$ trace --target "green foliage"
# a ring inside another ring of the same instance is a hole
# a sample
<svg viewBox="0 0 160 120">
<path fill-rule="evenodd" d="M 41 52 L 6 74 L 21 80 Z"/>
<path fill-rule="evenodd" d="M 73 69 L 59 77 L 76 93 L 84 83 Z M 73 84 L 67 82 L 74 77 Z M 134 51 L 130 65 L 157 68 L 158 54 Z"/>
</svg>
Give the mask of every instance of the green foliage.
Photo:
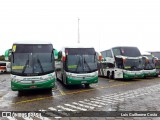
<svg viewBox="0 0 160 120">
<path fill-rule="evenodd" d="M 5 56 L 3 55 L 0 56 L 0 61 L 5 61 Z"/>
</svg>

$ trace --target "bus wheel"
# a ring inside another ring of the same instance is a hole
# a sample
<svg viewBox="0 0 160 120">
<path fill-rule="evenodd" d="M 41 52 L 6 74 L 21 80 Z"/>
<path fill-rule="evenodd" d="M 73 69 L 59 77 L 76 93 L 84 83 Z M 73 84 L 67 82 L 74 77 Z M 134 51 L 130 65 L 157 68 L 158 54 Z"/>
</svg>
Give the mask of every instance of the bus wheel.
<svg viewBox="0 0 160 120">
<path fill-rule="evenodd" d="M 48 88 L 48 90 L 47 88 L 48 92 L 52 92 L 52 88 Z"/>
<path fill-rule="evenodd" d="M 114 74 L 109 74 L 109 79 L 114 79 Z"/>
<path fill-rule="evenodd" d="M 110 72 L 107 72 L 107 77 L 109 80 L 110 76 Z"/>
<path fill-rule="evenodd" d="M 112 79 L 115 79 L 115 76 L 113 71 L 112 74 Z"/>
<path fill-rule="evenodd" d="M 85 88 L 89 88 L 91 86 L 89 84 L 85 84 Z"/>
<path fill-rule="evenodd" d="M 61 76 L 61 81 L 63 85 L 64 83 L 64 79 L 62 74 Z"/>
<path fill-rule="evenodd" d="M 18 91 L 18 96 L 22 96 L 23 95 L 23 91 L 21 90 Z"/>
<path fill-rule="evenodd" d="M 109 75 L 109 79 L 112 79 L 112 75 L 110 73 Z"/>
</svg>

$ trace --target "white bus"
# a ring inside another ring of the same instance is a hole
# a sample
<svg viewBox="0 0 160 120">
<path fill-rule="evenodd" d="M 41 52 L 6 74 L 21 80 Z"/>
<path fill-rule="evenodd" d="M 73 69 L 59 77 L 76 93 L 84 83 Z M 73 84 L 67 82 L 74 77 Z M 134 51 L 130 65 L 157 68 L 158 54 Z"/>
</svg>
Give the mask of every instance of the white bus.
<svg viewBox="0 0 160 120">
<path fill-rule="evenodd" d="M 143 65 L 143 69 L 144 77 L 157 77 L 158 75 L 156 71 L 156 66 L 155 66 L 158 61 L 158 58 L 154 57 L 150 54 L 143 54 L 142 57 Z"/>
<path fill-rule="evenodd" d="M 139 78 L 143 78 L 144 76 L 143 72 L 142 59 L 141 54 L 138 48 L 136 47 L 126 47 L 120 46 L 122 47 L 114 47 L 112 48 L 101 52 L 103 59 L 102 61 L 99 61 L 99 71 L 100 71 L 99 75 L 104 76 L 111 79 L 122 79 L 122 78 L 126 79 Z"/>
<path fill-rule="evenodd" d="M 59 53 L 59 58 L 61 62 L 60 64 L 61 68 L 59 69 L 57 69 L 57 78 L 62 81 L 63 84 L 68 85 L 84 84 L 87 87 L 89 87 L 89 84 L 93 83 L 97 83 L 98 81 L 98 75 L 97 60 L 97 56 L 96 52 L 94 48 L 90 48 L 76 47 L 64 47 Z"/>
<path fill-rule="evenodd" d="M 4 72 L 10 73 L 11 69 L 11 63 L 7 61 L 0 61 L 0 73 L 6 73 Z"/>
<path fill-rule="evenodd" d="M 55 75 L 55 68 L 54 55 L 54 51 L 53 47 L 51 43 L 14 43 L 10 52 L 7 53 L 11 53 L 11 88 L 13 91 L 17 91 L 35 89 L 39 89 L 43 88 L 51 90 L 55 85 L 56 76 Z M 4 56 L 7 57 L 5 58 L 9 57 L 9 54 Z"/>
</svg>

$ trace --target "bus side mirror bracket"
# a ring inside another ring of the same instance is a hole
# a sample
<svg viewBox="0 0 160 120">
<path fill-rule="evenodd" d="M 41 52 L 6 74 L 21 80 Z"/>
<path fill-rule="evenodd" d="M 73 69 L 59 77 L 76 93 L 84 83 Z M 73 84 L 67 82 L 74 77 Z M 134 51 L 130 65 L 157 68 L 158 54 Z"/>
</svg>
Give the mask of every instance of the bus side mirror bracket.
<svg viewBox="0 0 160 120">
<path fill-rule="evenodd" d="M 58 54 L 58 59 L 61 60 L 62 58 L 62 51 L 59 51 Z"/>
<path fill-rule="evenodd" d="M 100 52 L 98 52 L 98 60 L 101 61 L 102 61 L 102 56 Z"/>
<path fill-rule="evenodd" d="M 66 60 L 66 55 L 63 51 L 62 53 L 62 61 L 65 62 Z"/>
</svg>

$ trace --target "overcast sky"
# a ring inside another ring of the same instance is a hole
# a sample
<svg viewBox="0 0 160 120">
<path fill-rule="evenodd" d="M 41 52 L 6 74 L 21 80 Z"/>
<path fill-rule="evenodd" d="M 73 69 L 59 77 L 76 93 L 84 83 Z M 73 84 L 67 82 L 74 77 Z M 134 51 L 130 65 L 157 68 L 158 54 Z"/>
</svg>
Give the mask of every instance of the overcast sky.
<svg viewBox="0 0 160 120">
<path fill-rule="evenodd" d="M 54 47 L 59 50 L 64 46 L 72 45 L 77 42 L 78 16 L 80 19 L 80 42 L 89 46 L 93 46 L 97 51 L 101 51 L 116 46 L 136 46 L 142 51 L 151 51 L 156 50 L 160 51 L 160 0 L 0 0 L 0 54 L 4 54 L 5 50 L 11 47 L 14 42 L 19 41 L 49 41 L 53 43 Z"/>
</svg>

